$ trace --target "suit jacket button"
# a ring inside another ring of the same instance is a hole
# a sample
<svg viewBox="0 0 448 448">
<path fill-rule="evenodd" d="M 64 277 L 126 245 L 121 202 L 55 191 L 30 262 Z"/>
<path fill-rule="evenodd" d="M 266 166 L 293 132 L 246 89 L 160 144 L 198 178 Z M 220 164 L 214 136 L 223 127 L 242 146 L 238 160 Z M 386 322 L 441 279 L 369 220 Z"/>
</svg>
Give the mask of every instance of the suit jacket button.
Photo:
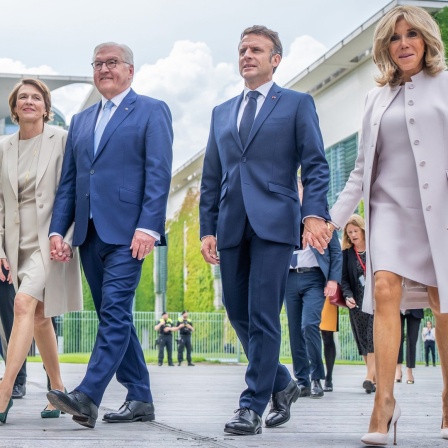
<svg viewBox="0 0 448 448">
<path fill-rule="evenodd" d="M 430 206 L 432 205 L 428 205 L 426 208 L 427 211 L 430 211 L 432 207 Z"/>
<path fill-rule="evenodd" d="M 429 185 L 428 183 L 424 183 L 423 186 L 424 189 L 426 189 L 430 186 Z"/>
<path fill-rule="evenodd" d="M 40 191 L 38 194 L 37 192 L 37 197 L 41 197 L 42 195 L 42 194 Z"/>
<path fill-rule="evenodd" d="M 89 193 L 86 193 L 86 197 L 88 198 L 89 197 Z"/>
<path fill-rule="evenodd" d="M 246 162 L 246 157 L 242 157 L 241 161 L 244 163 Z"/>
<path fill-rule="evenodd" d="M 43 208 L 43 204 L 39 204 L 39 208 Z"/>
<path fill-rule="evenodd" d="M 94 174 L 95 170 L 91 170 L 90 173 L 92 176 Z"/>
</svg>

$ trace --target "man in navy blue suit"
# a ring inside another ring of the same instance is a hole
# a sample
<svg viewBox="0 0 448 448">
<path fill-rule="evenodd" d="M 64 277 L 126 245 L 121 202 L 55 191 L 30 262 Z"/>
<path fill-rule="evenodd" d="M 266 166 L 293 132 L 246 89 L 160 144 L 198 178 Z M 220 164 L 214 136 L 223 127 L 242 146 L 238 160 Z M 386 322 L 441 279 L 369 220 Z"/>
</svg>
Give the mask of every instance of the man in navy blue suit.
<svg viewBox="0 0 448 448">
<path fill-rule="evenodd" d="M 119 422 L 150 421 L 155 417 L 148 372 L 132 318 L 132 306 L 134 294 L 139 281 L 143 261 L 158 242 L 164 243 L 165 214 L 171 177 L 173 135 L 171 115 L 166 103 L 135 93 L 131 88 L 134 71 L 132 51 L 125 45 L 108 42 L 95 47 L 93 58 L 94 82 L 102 97 L 102 101 L 73 117 L 69 130 L 60 183 L 55 201 L 50 230 L 52 257 L 63 262 L 69 255 L 70 250 L 61 239 L 74 221 L 73 246 L 79 246 L 84 271 L 91 290 L 99 321 L 98 333 L 85 377 L 71 393 L 54 390 L 48 393 L 48 399 L 56 408 L 72 415 L 76 423 L 91 428 L 95 426 L 99 406 L 106 388 L 113 376 L 127 389 L 126 399 L 119 411 L 105 414 L 103 420 L 110 423 Z"/>
<path fill-rule="evenodd" d="M 245 82 L 244 92 L 214 109 L 203 168 L 200 203 L 200 234 L 202 242 L 201 252 L 206 262 L 221 266 L 224 302 L 230 320 L 243 346 L 249 361 L 246 377 L 247 388 L 241 394 L 239 408 L 232 419 L 225 425 L 225 432 L 244 435 L 261 434 L 261 417 L 272 396 L 271 409 L 265 421 L 267 427 L 277 426 L 289 420 L 291 403 L 297 400 L 299 392 L 286 367 L 279 363 L 281 332 L 279 316 L 283 301 L 290 260 L 295 246 L 300 246 L 300 225 L 303 218 L 305 228 L 304 240 L 322 252 L 327 246 L 332 234 L 326 222 L 329 218 L 326 196 L 328 188 L 329 174 L 313 99 L 309 95 L 281 88 L 272 82 L 272 76 L 282 58 L 282 46 L 277 33 L 262 26 L 254 26 L 243 31 L 239 45 L 239 70 Z M 300 167 L 305 192 L 301 208 L 297 187 L 297 172 Z"/>
</svg>

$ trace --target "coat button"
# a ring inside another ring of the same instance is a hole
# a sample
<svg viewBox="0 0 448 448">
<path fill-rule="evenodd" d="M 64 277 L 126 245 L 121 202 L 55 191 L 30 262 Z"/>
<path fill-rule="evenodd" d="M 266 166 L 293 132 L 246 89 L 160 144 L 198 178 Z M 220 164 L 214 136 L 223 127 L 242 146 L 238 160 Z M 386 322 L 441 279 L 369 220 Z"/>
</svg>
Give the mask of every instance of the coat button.
<svg viewBox="0 0 448 448">
<path fill-rule="evenodd" d="M 39 204 L 39 208 L 43 208 L 43 204 Z"/>
<path fill-rule="evenodd" d="M 430 211 L 432 207 L 430 206 L 432 205 L 428 205 L 426 208 L 427 211 Z"/>
<path fill-rule="evenodd" d="M 409 84 L 408 87 L 410 89 L 414 89 L 415 86 L 413 84 Z"/>
<path fill-rule="evenodd" d="M 414 145 L 419 145 L 420 141 L 419 143 L 419 140 L 415 140 L 414 143 Z"/>
<path fill-rule="evenodd" d="M 85 197 L 86 195 L 87 199 L 89 197 L 89 193 L 86 193 Z"/>
<path fill-rule="evenodd" d="M 414 118 L 411 118 L 409 121 L 410 124 L 414 124 L 415 122 Z"/>
<path fill-rule="evenodd" d="M 414 103 L 411 99 L 408 103 L 408 105 L 413 106 L 414 104 Z"/>
<path fill-rule="evenodd" d="M 426 189 L 430 186 L 429 185 L 428 183 L 424 183 L 423 186 L 424 189 Z"/>
<path fill-rule="evenodd" d="M 246 162 L 246 157 L 242 157 L 241 161 L 244 163 Z"/>
<path fill-rule="evenodd" d="M 95 171 L 96 170 L 90 170 L 90 174 L 93 175 Z"/>
<path fill-rule="evenodd" d="M 426 164 L 426 162 L 424 161 L 422 161 L 418 164 L 422 167 L 424 167 Z"/>
<path fill-rule="evenodd" d="M 42 195 L 42 194 L 40 191 L 38 194 L 37 192 L 37 197 L 41 197 Z"/>
</svg>

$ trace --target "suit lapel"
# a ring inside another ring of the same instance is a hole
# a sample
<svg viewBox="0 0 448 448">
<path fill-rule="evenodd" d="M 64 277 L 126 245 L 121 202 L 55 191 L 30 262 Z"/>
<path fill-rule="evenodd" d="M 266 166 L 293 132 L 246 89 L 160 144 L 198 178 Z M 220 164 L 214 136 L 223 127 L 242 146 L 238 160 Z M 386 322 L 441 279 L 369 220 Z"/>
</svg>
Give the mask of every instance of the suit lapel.
<svg viewBox="0 0 448 448">
<path fill-rule="evenodd" d="M 134 104 L 137 96 L 132 89 L 128 94 L 122 101 L 110 120 L 107 125 L 101 138 L 96 154 L 94 158 L 97 159 L 99 155 L 102 151 L 110 138 L 113 134 L 117 128 L 127 117 L 131 113 L 135 106 Z"/>
<path fill-rule="evenodd" d="M 281 92 L 281 88 L 274 83 L 269 91 L 263 104 L 260 110 L 255 119 L 251 130 L 246 143 L 245 151 L 258 131 L 265 120 L 269 115 L 272 111 L 278 102 L 282 94 Z"/>
<path fill-rule="evenodd" d="M 231 130 L 232 135 L 242 152 L 243 150 L 241 141 L 238 130 L 237 123 L 239 109 L 244 96 L 244 91 L 239 96 L 235 98 L 231 106 L 231 112 L 229 117 L 230 121 L 229 125 Z"/>
<path fill-rule="evenodd" d="M 41 146 L 38 157 L 36 177 L 36 187 L 38 186 L 47 168 L 53 153 L 55 142 L 54 133 L 50 126 L 44 125 L 44 129 Z"/>
<path fill-rule="evenodd" d="M 17 199 L 18 199 L 18 155 L 19 131 L 11 137 L 10 144 L 7 153 L 8 174 L 11 186 Z"/>
</svg>

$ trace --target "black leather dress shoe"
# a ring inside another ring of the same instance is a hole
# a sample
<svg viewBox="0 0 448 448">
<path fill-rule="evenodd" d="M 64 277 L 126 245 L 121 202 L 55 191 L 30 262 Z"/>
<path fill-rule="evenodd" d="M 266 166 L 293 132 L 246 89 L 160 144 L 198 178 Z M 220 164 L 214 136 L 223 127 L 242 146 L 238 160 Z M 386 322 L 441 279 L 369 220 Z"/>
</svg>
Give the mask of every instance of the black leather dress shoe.
<svg viewBox="0 0 448 448">
<path fill-rule="evenodd" d="M 18 384 L 14 384 L 11 397 L 13 399 L 22 399 L 26 394 L 26 385 L 24 384 L 20 384 L 16 383 Z"/>
<path fill-rule="evenodd" d="M 299 392 L 299 397 L 309 397 L 311 392 L 311 390 L 309 386 L 306 386 L 302 384 L 298 384 L 298 387 L 297 385 Z"/>
<path fill-rule="evenodd" d="M 125 423 L 141 421 L 144 422 L 149 421 L 153 421 L 155 418 L 154 407 L 153 403 L 142 402 L 142 401 L 131 400 L 124 403 L 117 412 L 112 412 L 106 413 L 103 417 L 103 421 L 111 423 Z"/>
<path fill-rule="evenodd" d="M 312 380 L 311 393 L 311 398 L 320 398 L 324 396 L 324 392 L 322 387 L 321 384 L 320 380 Z"/>
<path fill-rule="evenodd" d="M 332 392 L 333 390 L 333 385 L 332 381 L 328 381 L 326 379 L 324 384 L 323 391 L 326 392 Z"/>
<path fill-rule="evenodd" d="M 90 428 L 94 428 L 98 415 L 98 408 L 94 402 L 85 394 L 77 390 L 67 393 L 57 390 L 53 390 L 47 393 L 47 397 L 50 403 L 57 409 L 73 416 L 72 420 L 81 425 Z"/>
<path fill-rule="evenodd" d="M 296 401 L 300 394 L 299 388 L 294 380 L 291 380 L 287 387 L 283 390 L 272 395 L 271 400 L 271 408 L 265 420 L 265 427 L 276 427 L 287 422 L 290 418 L 290 408 L 292 403 Z"/>
<path fill-rule="evenodd" d="M 262 433 L 261 421 L 261 417 L 254 411 L 248 408 L 242 407 L 244 408 L 237 409 L 233 418 L 225 424 L 224 432 L 239 435 L 254 435 Z"/>
</svg>

